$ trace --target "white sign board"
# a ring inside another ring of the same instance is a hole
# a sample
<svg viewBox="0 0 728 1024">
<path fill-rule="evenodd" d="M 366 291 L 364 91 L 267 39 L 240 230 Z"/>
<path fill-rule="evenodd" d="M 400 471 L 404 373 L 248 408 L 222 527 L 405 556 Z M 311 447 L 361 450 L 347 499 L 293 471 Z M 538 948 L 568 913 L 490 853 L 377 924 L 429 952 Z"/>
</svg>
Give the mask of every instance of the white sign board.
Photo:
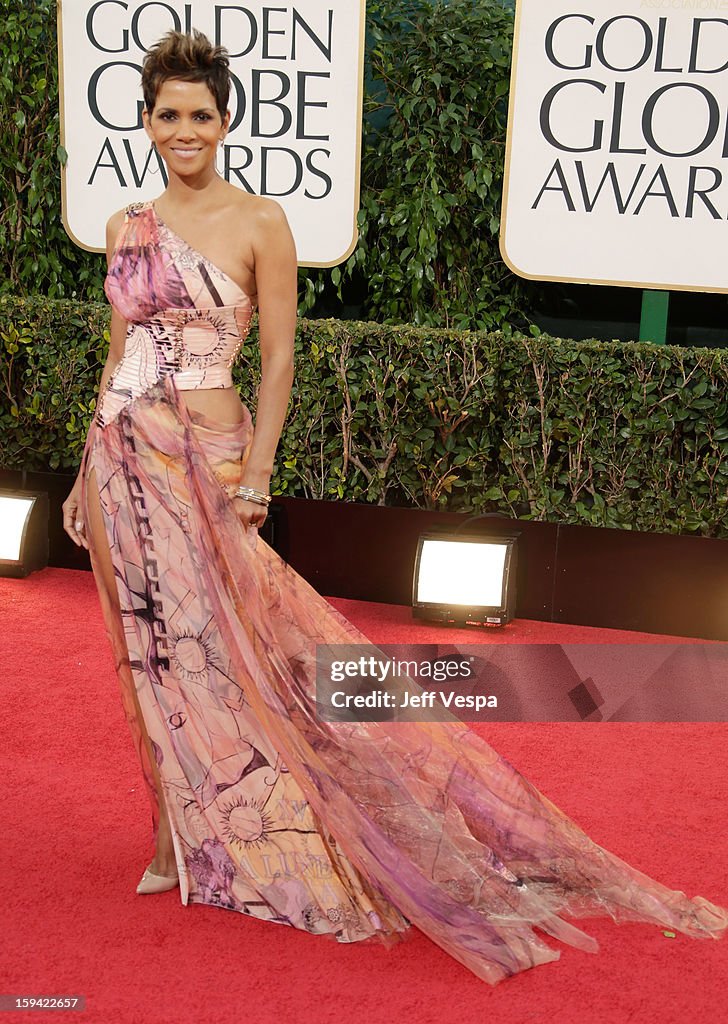
<svg viewBox="0 0 728 1024">
<path fill-rule="evenodd" d="M 526 278 L 664 289 L 728 292 L 728 263 L 725 257 L 728 234 L 728 1 L 656 3 L 650 0 L 518 0 L 500 245 L 504 260 L 514 272 Z"/>
<path fill-rule="evenodd" d="M 242 4 L 219 4 L 206 0 L 154 2 L 135 0 L 58 0 L 61 142 L 68 154 L 62 181 L 63 222 L 68 233 L 80 247 L 92 251 L 105 251 L 105 223 L 113 212 L 132 202 L 152 199 L 164 192 L 166 169 L 150 151 L 150 142 L 142 123 L 141 65 L 145 51 L 171 29 L 188 32 L 195 28 L 205 33 L 213 44 L 228 48 L 233 86 L 230 97 L 231 125 L 217 162 L 227 181 L 254 194 L 272 196 L 283 206 L 295 237 L 300 265 L 331 266 L 343 261 L 356 246 L 359 187 L 365 0 L 295 0 L 270 6 L 255 0 Z"/>
</svg>

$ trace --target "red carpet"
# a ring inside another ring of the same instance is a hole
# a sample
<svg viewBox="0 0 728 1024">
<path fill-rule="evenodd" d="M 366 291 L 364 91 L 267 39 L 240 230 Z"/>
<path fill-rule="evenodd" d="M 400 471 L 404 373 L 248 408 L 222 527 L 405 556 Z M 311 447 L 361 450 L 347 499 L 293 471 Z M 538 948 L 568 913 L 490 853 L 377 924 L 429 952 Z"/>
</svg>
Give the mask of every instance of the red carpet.
<svg viewBox="0 0 728 1024">
<path fill-rule="evenodd" d="M 2 623 L 5 881 L 1 994 L 87 996 L 87 1011 L 12 1013 L 8 1021 L 82 1020 L 102 1024 L 281 1022 L 500 1024 L 670 1024 L 687 1019 L 714 1023 L 724 1018 L 725 986 L 728 981 L 728 942 L 666 937 L 659 928 L 594 919 L 576 922 L 601 943 L 596 957 L 564 946 L 560 961 L 530 970 L 491 989 L 419 933 L 409 943 L 389 951 L 375 946 L 343 945 L 218 909 L 180 904 L 178 890 L 155 897 L 138 897 L 133 889 L 152 854 L 149 809 L 122 709 L 91 573 L 49 569 L 22 581 L 0 580 Z M 503 723 L 474 727 L 603 846 L 672 887 L 728 905 L 726 724 L 543 724 Z M 331 600 L 376 643 L 455 640 L 456 633 L 412 623 L 409 609 Z M 459 631 L 469 640 L 585 642 L 635 641 L 670 642 L 670 638 L 517 621 L 500 634 Z"/>
</svg>

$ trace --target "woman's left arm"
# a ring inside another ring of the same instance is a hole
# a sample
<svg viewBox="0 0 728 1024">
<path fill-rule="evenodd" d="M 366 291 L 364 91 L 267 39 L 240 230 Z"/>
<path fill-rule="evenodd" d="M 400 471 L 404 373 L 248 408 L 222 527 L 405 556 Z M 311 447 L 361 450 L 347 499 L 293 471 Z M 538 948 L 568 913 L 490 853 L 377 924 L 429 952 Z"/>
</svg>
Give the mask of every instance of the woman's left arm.
<svg viewBox="0 0 728 1024">
<path fill-rule="evenodd" d="M 244 467 L 241 484 L 268 493 L 277 448 L 284 423 L 294 376 L 294 346 L 297 310 L 297 259 L 294 241 L 283 209 L 275 201 L 264 199 L 257 212 L 253 242 L 257 296 L 259 341 L 261 360 L 261 382 L 257 399 L 254 434 Z M 262 523 L 265 518 L 265 507 L 237 497 L 241 517 L 246 522 Z"/>
</svg>

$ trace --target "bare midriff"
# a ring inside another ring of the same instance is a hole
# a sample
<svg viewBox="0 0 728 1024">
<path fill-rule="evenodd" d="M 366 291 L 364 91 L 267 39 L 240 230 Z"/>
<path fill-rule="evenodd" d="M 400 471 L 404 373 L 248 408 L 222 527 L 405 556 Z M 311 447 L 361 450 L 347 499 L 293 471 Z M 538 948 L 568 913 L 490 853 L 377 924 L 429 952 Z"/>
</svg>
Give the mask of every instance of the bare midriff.
<svg viewBox="0 0 728 1024">
<path fill-rule="evenodd" d="M 195 389 L 179 392 L 188 409 L 201 413 L 206 416 L 221 423 L 231 425 L 239 423 L 244 419 L 244 407 L 236 388 Z"/>
</svg>

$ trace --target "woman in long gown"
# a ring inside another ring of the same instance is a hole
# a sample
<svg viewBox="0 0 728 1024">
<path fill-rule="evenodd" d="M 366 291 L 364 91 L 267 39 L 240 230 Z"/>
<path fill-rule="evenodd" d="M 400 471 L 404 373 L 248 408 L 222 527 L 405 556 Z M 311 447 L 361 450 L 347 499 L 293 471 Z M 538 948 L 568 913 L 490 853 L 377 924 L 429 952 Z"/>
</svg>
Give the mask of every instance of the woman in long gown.
<svg viewBox="0 0 728 1024">
<path fill-rule="evenodd" d="M 279 205 L 231 187 L 216 172 L 215 156 L 229 126 L 227 52 L 201 35 L 170 32 L 146 54 L 142 77 L 145 129 L 168 167 L 169 183 L 160 200 L 133 203 L 108 221 L 106 290 L 112 309 L 111 345 L 78 478 L 64 506 L 64 525 L 76 543 L 88 547 L 129 724 L 150 798 L 155 855 L 137 891 L 150 893 L 179 885 L 182 902 L 218 906 L 341 941 L 401 942 L 415 926 L 489 984 L 560 956 L 533 928 L 586 951 L 596 952 L 597 943 L 563 916 L 645 921 L 703 939 L 725 935 L 728 910 L 667 888 L 600 847 L 465 724 L 456 721 L 327 722 L 316 713 L 316 645 L 369 641 L 285 563 L 257 534 L 290 392 L 296 305 L 296 259 L 290 232 Z M 232 385 L 230 370 L 258 306 L 262 372 L 255 425 Z"/>
</svg>

